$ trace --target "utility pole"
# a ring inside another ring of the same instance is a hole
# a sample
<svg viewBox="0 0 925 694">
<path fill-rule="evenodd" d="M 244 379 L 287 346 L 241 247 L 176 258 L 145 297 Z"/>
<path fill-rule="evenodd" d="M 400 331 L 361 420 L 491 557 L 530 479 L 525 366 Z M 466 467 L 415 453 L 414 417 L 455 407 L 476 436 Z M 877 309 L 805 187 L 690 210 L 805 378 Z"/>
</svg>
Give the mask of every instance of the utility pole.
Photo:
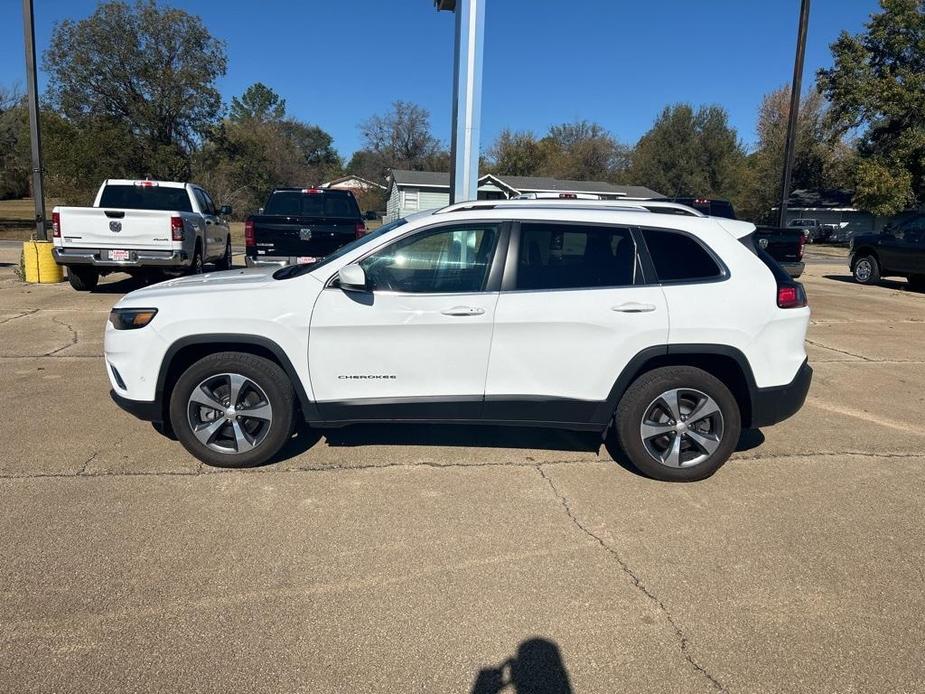
<svg viewBox="0 0 925 694">
<path fill-rule="evenodd" d="M 784 227 L 786 220 L 786 213 L 790 190 L 791 176 L 794 161 L 804 60 L 810 8 L 810 0 L 801 0 L 801 7 L 798 30 L 796 53 L 792 85 L 787 134 L 785 149 L 778 222 L 778 227 Z"/>
<path fill-rule="evenodd" d="M 453 127 L 451 141 L 451 162 L 450 203 L 477 199 L 479 154 L 484 24 L 486 0 L 434 0 L 437 10 L 455 11 L 455 32 L 453 110 Z"/>
<path fill-rule="evenodd" d="M 47 233 L 44 198 L 44 188 L 37 85 L 33 3 L 33 0 L 22 0 L 23 10 L 24 34 L 25 47 L 27 95 L 30 122 L 32 165 L 32 192 L 34 201 L 36 229 L 37 237 L 47 240 Z"/>
</svg>

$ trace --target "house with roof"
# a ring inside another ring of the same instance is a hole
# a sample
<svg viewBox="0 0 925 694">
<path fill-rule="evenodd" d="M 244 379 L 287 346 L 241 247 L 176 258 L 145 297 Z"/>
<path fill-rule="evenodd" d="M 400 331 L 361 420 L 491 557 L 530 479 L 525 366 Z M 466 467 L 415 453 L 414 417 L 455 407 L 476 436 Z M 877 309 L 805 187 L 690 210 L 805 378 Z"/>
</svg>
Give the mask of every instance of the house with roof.
<svg viewBox="0 0 925 694">
<path fill-rule="evenodd" d="M 485 174 L 478 180 L 478 199 L 509 199 L 521 194 L 542 193 L 567 193 L 597 195 L 600 199 L 643 198 L 663 198 L 662 194 L 642 186 L 619 185 L 601 181 L 579 181 L 542 177 L 532 177 Z M 388 189 L 385 222 L 389 222 L 415 212 L 444 207 L 449 204 L 450 192 L 450 174 L 441 172 L 415 171 L 392 169 L 388 177 L 387 184 Z"/>
<path fill-rule="evenodd" d="M 321 184 L 320 188 L 340 189 L 354 191 L 352 192 L 378 189 L 383 191 L 387 187 L 380 183 L 354 175 L 347 175 Z"/>
<path fill-rule="evenodd" d="M 799 189 L 793 191 L 788 199 L 788 206 L 783 224 L 787 226 L 794 220 L 815 219 L 822 225 L 827 225 L 840 230 L 839 237 L 848 239 L 855 234 L 881 232 L 885 226 L 908 214 L 909 211 L 891 216 L 881 216 L 855 207 L 852 201 L 853 191 L 841 189 Z M 779 208 L 775 207 L 771 211 L 776 215 Z"/>
</svg>

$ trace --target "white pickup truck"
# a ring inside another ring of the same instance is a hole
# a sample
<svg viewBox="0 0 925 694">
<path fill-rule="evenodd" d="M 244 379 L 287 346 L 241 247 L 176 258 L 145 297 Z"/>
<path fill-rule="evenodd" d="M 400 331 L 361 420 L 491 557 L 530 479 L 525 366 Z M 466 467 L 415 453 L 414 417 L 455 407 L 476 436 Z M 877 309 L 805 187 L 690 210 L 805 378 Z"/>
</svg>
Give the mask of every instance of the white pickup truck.
<svg viewBox="0 0 925 694">
<path fill-rule="evenodd" d="M 231 207 L 224 206 L 217 210 L 208 193 L 200 187 L 189 183 L 146 180 L 109 179 L 102 183 L 92 207 L 55 207 L 52 214 L 55 261 L 67 267 L 70 284 L 79 291 L 93 290 L 101 276 L 113 272 L 174 274 L 178 272 L 201 273 L 205 262 L 214 262 L 217 269 L 229 269 L 231 265 L 231 245 L 229 227 L 224 217 L 231 214 Z"/>
</svg>

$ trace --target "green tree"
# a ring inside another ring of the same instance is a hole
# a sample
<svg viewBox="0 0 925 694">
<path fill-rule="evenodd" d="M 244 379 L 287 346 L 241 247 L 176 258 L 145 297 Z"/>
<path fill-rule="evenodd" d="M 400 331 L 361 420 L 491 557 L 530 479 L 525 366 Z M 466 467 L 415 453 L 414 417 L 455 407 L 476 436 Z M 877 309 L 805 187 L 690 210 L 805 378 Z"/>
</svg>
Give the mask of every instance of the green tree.
<svg viewBox="0 0 925 694">
<path fill-rule="evenodd" d="M 531 132 L 516 132 L 505 128 L 500 132 L 488 151 L 488 170 L 499 175 L 526 176 L 538 175 L 545 165 L 545 153 L 535 135 Z"/>
<path fill-rule="evenodd" d="M 621 144 L 600 124 L 586 121 L 577 121 L 552 126 L 541 142 L 545 155 L 544 174 L 560 178 L 575 180 L 619 180 L 624 174 L 629 162 L 629 149 Z"/>
<path fill-rule="evenodd" d="M 28 160 L 22 157 L 21 141 L 26 115 L 26 110 L 19 89 L 0 87 L 0 200 L 25 197 L 29 192 L 30 183 L 29 178 L 31 167 Z"/>
<path fill-rule="evenodd" d="M 264 122 L 269 121 L 281 121 L 286 115 L 286 101 L 279 96 L 276 92 L 262 83 L 258 82 L 247 88 L 240 98 L 233 97 L 229 113 L 230 120 L 237 123 L 248 121 Z"/>
<path fill-rule="evenodd" d="M 225 44 L 211 36 L 201 19 L 184 11 L 156 4 L 153 0 L 139 0 L 133 4 L 119 1 L 101 2 L 90 17 L 80 20 L 65 20 L 56 25 L 43 61 L 49 79 L 48 104 L 63 117 L 83 131 L 104 122 L 109 133 L 118 128 L 117 142 L 130 135 L 137 143 L 130 162 L 122 162 L 123 154 L 98 137 L 89 155 L 104 161 L 114 157 L 135 175 L 147 173 L 168 178 L 181 178 L 188 174 L 190 154 L 217 118 L 222 102 L 214 81 L 226 72 Z"/>
<path fill-rule="evenodd" d="M 855 204 L 874 213 L 888 215 L 901 211 L 911 203 L 925 201 L 925 0 L 880 0 L 881 11 L 872 15 L 864 32 L 854 35 L 843 32 L 831 47 L 834 60 L 833 67 L 819 70 L 817 77 L 820 89 L 831 104 L 827 122 L 840 134 L 862 130 L 858 152 L 863 160 L 855 179 Z"/>
<path fill-rule="evenodd" d="M 739 203 L 741 176 L 745 166 L 745 153 L 735 131 L 728 123 L 728 116 L 720 106 L 702 107 L 696 110 L 686 103 L 664 108 L 652 127 L 638 142 L 634 151 L 628 177 L 634 183 L 647 186 L 668 196 L 699 196 L 731 199 L 735 204 Z"/>
<path fill-rule="evenodd" d="M 351 159 L 351 164 L 363 165 L 365 170 L 361 172 L 350 169 L 351 173 L 357 173 L 373 180 L 383 180 L 389 168 L 400 168 L 416 170 L 448 171 L 449 157 L 440 142 L 431 132 L 429 111 L 419 105 L 399 100 L 394 102 L 389 112 L 372 116 L 359 125 L 365 146 Z"/>
</svg>

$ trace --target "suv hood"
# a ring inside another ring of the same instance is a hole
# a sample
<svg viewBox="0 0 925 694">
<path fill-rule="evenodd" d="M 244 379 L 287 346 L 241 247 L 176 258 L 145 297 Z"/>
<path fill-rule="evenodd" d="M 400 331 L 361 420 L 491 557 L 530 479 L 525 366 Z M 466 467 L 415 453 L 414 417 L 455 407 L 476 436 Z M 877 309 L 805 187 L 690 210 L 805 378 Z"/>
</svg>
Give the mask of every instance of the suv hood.
<svg viewBox="0 0 925 694">
<path fill-rule="evenodd" d="M 214 291 L 242 289 L 255 289 L 276 283 L 272 276 L 279 267 L 263 267 L 214 272 L 182 277 L 169 280 L 131 292 L 124 297 L 117 305 L 124 306 L 140 301 L 150 303 L 150 300 L 162 297 L 175 297 L 181 295 L 208 293 Z"/>
</svg>

